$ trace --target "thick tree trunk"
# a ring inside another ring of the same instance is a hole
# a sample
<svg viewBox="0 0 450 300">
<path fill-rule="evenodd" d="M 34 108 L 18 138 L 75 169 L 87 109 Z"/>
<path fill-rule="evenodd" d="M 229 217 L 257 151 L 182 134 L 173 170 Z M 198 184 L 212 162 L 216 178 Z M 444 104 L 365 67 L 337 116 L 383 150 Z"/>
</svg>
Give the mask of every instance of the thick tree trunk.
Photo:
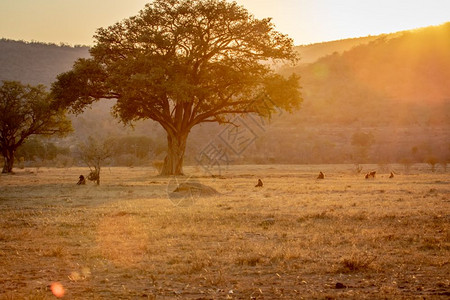
<svg viewBox="0 0 450 300">
<path fill-rule="evenodd" d="M 161 171 L 161 175 L 165 176 L 174 175 L 183 175 L 183 163 L 186 145 L 187 138 L 187 134 L 175 134 L 167 133 L 168 147 L 167 154 L 165 158 L 163 167 Z"/>
<path fill-rule="evenodd" d="M 11 173 L 12 171 L 13 166 L 14 162 L 14 155 L 15 151 L 13 150 L 6 149 L 2 152 L 4 159 L 4 166 L 2 172 L 3 173 Z"/>
</svg>

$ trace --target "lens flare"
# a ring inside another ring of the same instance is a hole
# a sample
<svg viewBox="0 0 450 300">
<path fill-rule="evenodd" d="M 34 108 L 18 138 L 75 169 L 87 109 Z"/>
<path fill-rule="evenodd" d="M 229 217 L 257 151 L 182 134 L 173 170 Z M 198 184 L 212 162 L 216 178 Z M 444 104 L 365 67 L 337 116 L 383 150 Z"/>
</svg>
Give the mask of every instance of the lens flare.
<svg viewBox="0 0 450 300">
<path fill-rule="evenodd" d="M 53 294 L 58 298 L 62 298 L 64 296 L 65 292 L 64 288 L 62 284 L 58 282 L 53 282 L 50 287 Z"/>
</svg>

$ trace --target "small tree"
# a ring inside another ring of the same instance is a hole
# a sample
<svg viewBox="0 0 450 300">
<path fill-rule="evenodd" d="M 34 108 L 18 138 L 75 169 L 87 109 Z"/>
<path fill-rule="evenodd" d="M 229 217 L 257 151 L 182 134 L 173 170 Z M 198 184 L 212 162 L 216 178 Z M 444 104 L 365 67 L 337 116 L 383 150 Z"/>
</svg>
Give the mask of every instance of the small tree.
<svg viewBox="0 0 450 300">
<path fill-rule="evenodd" d="M 3 81 L 0 87 L 0 149 L 1 153 L 4 158 L 4 164 L 2 173 L 11 173 L 12 171 L 16 151 L 31 135 L 50 135 L 57 134 L 62 135 L 66 134 L 72 130 L 70 121 L 66 118 L 64 110 L 59 107 L 54 100 L 50 98 L 43 85 L 34 86 L 24 85 L 19 82 L 13 81 Z"/>
<path fill-rule="evenodd" d="M 426 158 L 425 162 L 430 165 L 432 173 L 433 171 L 433 174 L 436 170 L 436 165 L 438 164 L 439 160 L 434 156 L 431 155 Z"/>
<path fill-rule="evenodd" d="M 364 161 L 367 160 L 368 155 L 368 151 L 370 147 L 374 142 L 374 137 L 371 133 L 357 132 L 352 135 L 351 145 L 352 144 L 356 149 L 356 156 L 360 161 Z"/>
<path fill-rule="evenodd" d="M 90 173 L 87 178 L 92 181 L 95 181 L 98 186 L 100 183 L 100 175 L 101 167 L 104 163 L 112 154 L 110 144 L 105 142 L 100 142 L 90 136 L 86 142 L 79 145 L 79 156 L 82 161 L 90 168 Z"/>
</svg>

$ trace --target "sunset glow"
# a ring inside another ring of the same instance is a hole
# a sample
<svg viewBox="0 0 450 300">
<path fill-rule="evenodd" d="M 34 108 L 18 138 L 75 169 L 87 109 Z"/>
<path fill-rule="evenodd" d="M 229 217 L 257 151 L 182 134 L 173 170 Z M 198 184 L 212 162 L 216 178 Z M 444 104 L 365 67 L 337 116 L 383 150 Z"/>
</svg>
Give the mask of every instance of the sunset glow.
<svg viewBox="0 0 450 300">
<path fill-rule="evenodd" d="M 0 258 L 0 299 L 438 299 L 450 295 L 450 0 L 0 0 Z"/>
<path fill-rule="evenodd" d="M 385 0 L 369 1 L 347 0 L 342 1 L 320 0 L 236 0 L 237 3 L 242 5 L 258 18 L 271 17 L 277 29 L 293 38 L 296 44 L 302 44 L 387 33 L 433 25 L 438 25 L 450 20 L 450 1 L 442 0 L 429 0 L 395 1 Z M 85 0 L 75 1 L 40 0 L 36 1 L 0 1 L 0 38 L 20 40 L 90 45 L 93 43 L 92 37 L 98 27 L 106 27 L 116 22 L 136 14 L 150 1 L 146 0 L 136 0 L 112 2 L 106 0 L 90 1 Z"/>
</svg>

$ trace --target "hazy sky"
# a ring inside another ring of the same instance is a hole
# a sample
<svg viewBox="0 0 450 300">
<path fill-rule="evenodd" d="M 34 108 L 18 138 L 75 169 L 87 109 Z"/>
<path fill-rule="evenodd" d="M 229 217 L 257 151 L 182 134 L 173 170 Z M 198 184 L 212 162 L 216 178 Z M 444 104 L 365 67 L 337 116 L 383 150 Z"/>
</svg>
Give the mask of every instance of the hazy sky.
<svg viewBox="0 0 450 300">
<path fill-rule="evenodd" d="M 295 45 L 324 41 L 386 33 L 426 26 L 441 24 L 450 20 L 450 0 L 236 0 L 258 18 L 272 17 L 277 30 L 287 34 L 294 39 Z M 93 41 L 92 37 L 98 27 L 106 27 L 129 16 L 136 15 L 150 0 L 0 0 L 0 38 L 4 38 L 31 41 L 91 45 Z"/>
</svg>

